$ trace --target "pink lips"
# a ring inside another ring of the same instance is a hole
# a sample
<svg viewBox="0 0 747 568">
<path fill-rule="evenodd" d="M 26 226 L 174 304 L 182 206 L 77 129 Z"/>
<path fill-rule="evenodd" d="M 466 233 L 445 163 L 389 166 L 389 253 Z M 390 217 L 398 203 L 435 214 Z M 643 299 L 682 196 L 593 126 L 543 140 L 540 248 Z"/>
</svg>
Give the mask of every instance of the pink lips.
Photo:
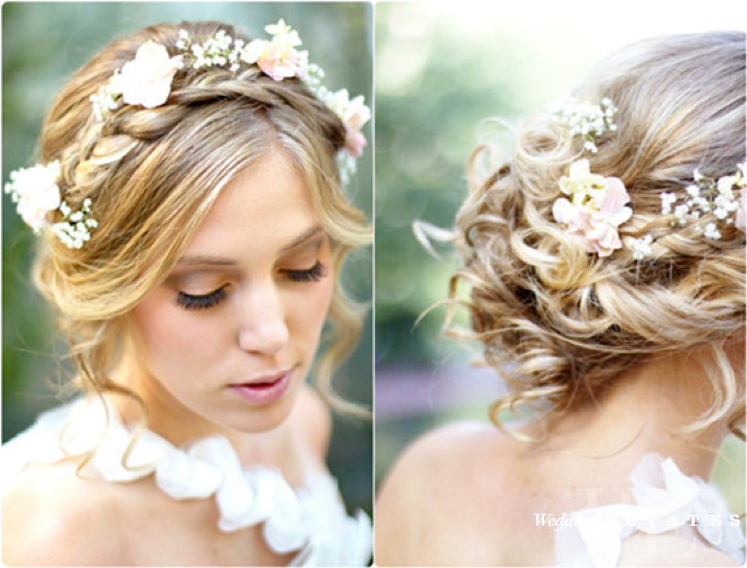
<svg viewBox="0 0 747 568">
<path fill-rule="evenodd" d="M 249 402 L 256 405 L 269 404 L 281 398 L 289 388 L 291 381 L 292 369 L 281 374 L 261 380 L 241 384 L 229 385 L 230 389 Z"/>
</svg>

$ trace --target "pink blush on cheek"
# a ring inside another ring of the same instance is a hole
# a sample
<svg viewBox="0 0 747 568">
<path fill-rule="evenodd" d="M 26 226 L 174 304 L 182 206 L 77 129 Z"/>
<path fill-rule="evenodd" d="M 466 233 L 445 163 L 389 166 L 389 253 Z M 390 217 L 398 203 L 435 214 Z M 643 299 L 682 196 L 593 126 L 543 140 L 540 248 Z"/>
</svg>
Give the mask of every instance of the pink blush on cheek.
<svg viewBox="0 0 747 568">
<path fill-rule="evenodd" d="M 209 361 L 217 354 L 221 329 L 213 329 L 213 323 L 202 318 L 198 321 L 199 312 L 190 312 L 177 305 L 171 294 L 157 289 L 142 301 L 134 310 L 134 323 L 138 332 L 140 352 L 138 354 L 154 374 L 160 377 L 163 371 L 170 374 L 176 371 L 199 371 L 200 363 Z"/>
</svg>

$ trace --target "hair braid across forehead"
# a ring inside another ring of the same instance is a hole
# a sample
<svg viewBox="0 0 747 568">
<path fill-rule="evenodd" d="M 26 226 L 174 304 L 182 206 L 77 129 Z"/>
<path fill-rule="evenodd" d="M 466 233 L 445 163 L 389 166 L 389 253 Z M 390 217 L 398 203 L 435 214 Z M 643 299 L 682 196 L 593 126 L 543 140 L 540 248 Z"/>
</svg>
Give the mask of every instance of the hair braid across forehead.
<svg viewBox="0 0 747 568">
<path fill-rule="evenodd" d="M 339 154 L 347 152 L 351 134 L 361 129 L 360 115 L 344 113 L 347 96 L 332 99 L 301 77 L 272 78 L 256 62 L 235 67 L 220 65 L 181 68 L 172 77 L 166 98 L 157 105 L 131 104 L 121 99 L 104 113 L 97 113 L 92 101 L 148 42 L 159 43 L 171 58 L 183 52 L 178 45 L 185 33 L 194 38 L 217 37 L 220 30 L 249 44 L 229 26 L 213 22 L 156 25 L 111 43 L 79 70 L 58 94 L 46 119 L 41 136 L 41 158 L 47 163 L 59 163 L 58 189 L 75 216 L 85 204 L 96 224 L 83 246 L 71 248 L 51 231 L 44 232 L 34 274 L 38 287 L 61 313 L 81 376 L 92 388 L 103 389 L 127 315 L 149 291 L 166 277 L 226 183 L 241 170 L 250 166 L 270 151 L 283 151 L 298 169 L 310 193 L 319 221 L 332 239 L 337 266 L 351 248 L 370 243 L 370 232 L 363 214 L 349 202 L 340 183 Z M 322 391 L 330 393 L 329 374 L 354 343 L 363 313 L 345 297 L 338 283 L 332 303 L 329 326 L 336 329 L 329 348 L 320 361 Z"/>
<path fill-rule="evenodd" d="M 220 100 L 242 99 L 266 106 L 292 106 L 303 116 L 315 120 L 319 135 L 330 142 L 341 156 L 346 153 L 350 155 L 338 160 L 344 182 L 355 167 L 354 161 L 366 143 L 359 129 L 371 117 L 360 96 L 349 101 L 346 89 L 333 93 L 320 85 L 322 72 L 316 65 L 308 63 L 308 54 L 295 49 L 301 43 L 297 33 L 282 21 L 266 29 L 274 34 L 272 40 L 250 40 L 236 34 L 232 27 L 213 22 L 155 26 L 114 42 L 77 73 L 57 99 L 46 121 L 41 150 L 46 163 L 56 160 L 81 138 L 84 142 L 79 161 L 85 161 L 98 138 L 125 133 L 139 139 L 151 140 L 164 134 L 181 117 L 174 107 L 206 104 Z M 165 105 L 171 112 L 159 113 Z M 93 120 L 86 107 L 92 107 Z M 158 99 L 152 97 L 155 88 Z"/>
</svg>

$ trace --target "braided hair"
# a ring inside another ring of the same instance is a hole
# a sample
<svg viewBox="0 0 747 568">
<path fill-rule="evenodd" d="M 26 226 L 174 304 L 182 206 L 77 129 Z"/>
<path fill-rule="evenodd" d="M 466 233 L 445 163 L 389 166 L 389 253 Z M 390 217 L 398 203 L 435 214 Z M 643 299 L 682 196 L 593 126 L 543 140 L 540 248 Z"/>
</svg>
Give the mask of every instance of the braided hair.
<svg viewBox="0 0 747 568">
<path fill-rule="evenodd" d="M 126 104 L 99 121 L 95 118 L 89 98 L 150 39 L 164 46 L 172 56 L 178 54 L 179 29 L 195 37 L 213 36 L 220 30 L 247 41 L 230 26 L 216 21 L 155 25 L 112 42 L 79 70 L 57 96 L 43 126 L 40 148 L 42 162 L 59 161 L 61 170 L 60 188 L 64 199 L 74 210 L 90 198 L 98 225 L 93 238 L 81 249 L 70 249 L 52 235 L 40 240 L 34 274 L 36 285 L 58 311 L 78 373 L 77 379 L 88 392 L 123 391 L 108 378 L 117 362 L 128 313 L 168 275 L 225 184 L 240 171 L 272 150 L 284 151 L 304 177 L 320 222 L 331 238 L 336 277 L 346 253 L 371 241 L 364 214 L 351 205 L 341 189 L 335 155 L 345 144 L 345 128 L 339 118 L 298 79 L 273 80 L 254 66 L 242 64 L 236 71 L 220 67 L 180 69 L 175 76 L 167 103 L 152 109 Z M 344 294 L 337 278 L 329 317 L 332 338 L 316 366 L 317 385 L 330 402 L 343 407 L 347 404 L 334 395 L 330 374 L 355 343 L 362 323 L 362 310 Z"/>
</svg>

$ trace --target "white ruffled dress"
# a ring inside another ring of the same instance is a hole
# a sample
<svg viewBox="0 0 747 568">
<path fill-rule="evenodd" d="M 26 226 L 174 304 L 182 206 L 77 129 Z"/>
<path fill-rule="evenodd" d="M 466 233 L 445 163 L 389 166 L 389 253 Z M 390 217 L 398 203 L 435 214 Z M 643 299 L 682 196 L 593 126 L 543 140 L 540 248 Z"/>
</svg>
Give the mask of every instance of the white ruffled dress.
<svg viewBox="0 0 747 568">
<path fill-rule="evenodd" d="M 661 534 L 691 526 L 696 529 L 704 541 L 743 565 L 745 561 L 745 538 L 735 516 L 730 514 L 724 498 L 716 487 L 697 477 L 689 477 L 682 473 L 671 458 L 665 460 L 657 454 L 647 454 L 630 476 L 635 504 L 615 504 L 576 511 L 569 518 L 569 525 L 556 527 L 554 540 L 557 566 L 568 567 L 612 567 L 618 565 L 624 539 L 638 531 L 649 534 Z"/>
<path fill-rule="evenodd" d="M 308 476 L 303 487 L 293 489 L 277 469 L 265 465 L 242 469 L 238 456 L 226 438 L 219 436 L 202 439 L 181 450 L 148 429 L 142 433 L 128 459 L 128 467 L 122 466 L 122 458 L 133 435 L 109 406 L 109 419 L 102 403 L 81 399 L 41 414 L 35 424 L 0 448 L 3 487 L 29 464 L 52 464 L 67 455 L 80 455 L 97 448 L 83 472 L 113 482 L 127 482 L 154 475 L 157 486 L 175 500 L 215 498 L 220 514 L 218 529 L 229 532 L 260 524 L 266 543 L 277 554 L 295 553 L 290 566 L 361 566 L 369 564 L 372 548 L 372 529 L 369 517 L 362 510 L 354 517 L 349 517 L 340 498 L 336 480 L 323 472 Z"/>
</svg>

